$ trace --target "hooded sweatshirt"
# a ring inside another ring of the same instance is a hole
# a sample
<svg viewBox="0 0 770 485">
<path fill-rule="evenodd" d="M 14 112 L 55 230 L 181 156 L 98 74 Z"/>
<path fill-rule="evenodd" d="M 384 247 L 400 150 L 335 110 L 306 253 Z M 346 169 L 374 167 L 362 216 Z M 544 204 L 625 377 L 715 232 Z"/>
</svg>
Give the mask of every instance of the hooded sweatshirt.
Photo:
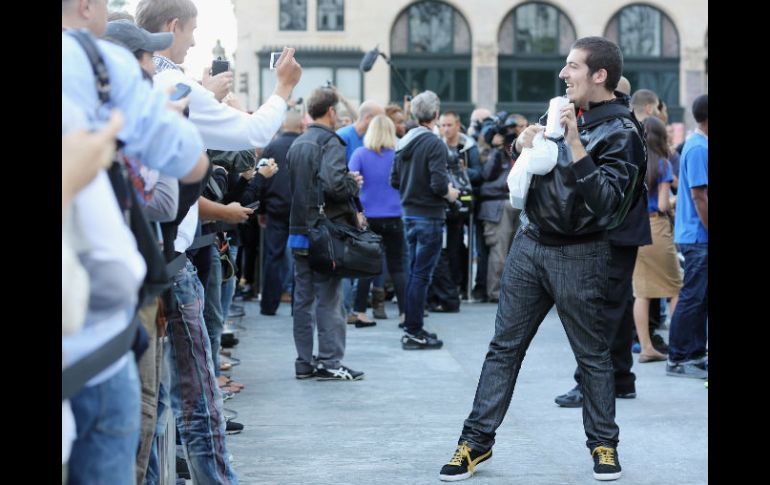
<svg viewBox="0 0 770 485">
<path fill-rule="evenodd" d="M 398 143 L 396 153 L 391 172 L 390 180 L 391 186 L 399 191 L 405 217 L 424 217 L 445 220 L 446 201 L 443 197 L 448 193 L 447 156 L 447 148 L 440 138 L 422 125 L 409 131 Z"/>
</svg>

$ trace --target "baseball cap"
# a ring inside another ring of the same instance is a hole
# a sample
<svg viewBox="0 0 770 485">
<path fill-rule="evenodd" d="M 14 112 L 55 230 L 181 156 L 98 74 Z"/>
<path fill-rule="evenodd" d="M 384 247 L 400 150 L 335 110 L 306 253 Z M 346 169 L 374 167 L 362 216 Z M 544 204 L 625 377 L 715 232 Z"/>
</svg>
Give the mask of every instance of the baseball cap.
<svg viewBox="0 0 770 485">
<path fill-rule="evenodd" d="M 151 33 L 137 26 L 129 20 L 122 19 L 108 22 L 105 36 L 118 41 L 127 47 L 130 51 L 135 52 L 139 50 L 150 52 L 161 51 L 166 49 L 172 45 L 174 37 L 172 33 L 168 32 Z"/>
</svg>

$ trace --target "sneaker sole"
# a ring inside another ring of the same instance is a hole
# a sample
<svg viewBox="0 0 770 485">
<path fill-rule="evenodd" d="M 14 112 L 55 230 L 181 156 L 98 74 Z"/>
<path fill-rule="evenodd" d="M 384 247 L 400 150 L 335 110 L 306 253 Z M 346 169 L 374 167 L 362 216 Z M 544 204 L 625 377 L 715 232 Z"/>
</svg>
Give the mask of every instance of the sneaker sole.
<svg viewBox="0 0 770 485">
<path fill-rule="evenodd" d="M 418 346 L 420 345 L 414 346 L 410 346 L 402 344 L 402 349 L 405 350 L 437 350 L 442 348 L 443 344 L 439 346 Z"/>
<path fill-rule="evenodd" d="M 308 379 L 313 377 L 316 375 L 313 373 L 309 374 L 295 374 L 295 378 L 301 380 Z"/>
<path fill-rule="evenodd" d="M 362 375 L 357 377 L 353 377 L 352 379 L 333 377 L 318 377 L 317 380 L 320 381 L 358 381 L 363 379 L 365 375 Z"/>
<path fill-rule="evenodd" d="M 243 431 L 241 430 L 235 430 L 233 431 L 226 431 L 225 435 L 232 435 L 239 434 Z"/>
<path fill-rule="evenodd" d="M 696 379 L 708 379 L 708 375 L 699 376 L 695 375 L 690 375 L 681 373 L 677 373 L 668 371 L 666 373 L 667 376 L 678 377 Z"/>
<path fill-rule="evenodd" d="M 622 472 L 616 472 L 618 473 L 606 474 L 600 474 L 594 473 L 593 475 L 596 480 L 603 481 L 618 480 L 621 476 Z"/>
<path fill-rule="evenodd" d="M 492 456 L 491 449 L 488 455 L 475 465 L 473 472 L 469 471 L 463 474 L 453 475 L 446 475 L 440 474 L 438 478 L 442 481 L 458 481 L 466 479 L 472 477 L 474 473 L 478 470 L 479 466 L 489 460 Z"/>
<path fill-rule="evenodd" d="M 568 408 L 579 408 L 583 406 L 583 402 L 577 403 L 560 403 L 555 401 L 555 402 L 559 407 Z"/>
</svg>

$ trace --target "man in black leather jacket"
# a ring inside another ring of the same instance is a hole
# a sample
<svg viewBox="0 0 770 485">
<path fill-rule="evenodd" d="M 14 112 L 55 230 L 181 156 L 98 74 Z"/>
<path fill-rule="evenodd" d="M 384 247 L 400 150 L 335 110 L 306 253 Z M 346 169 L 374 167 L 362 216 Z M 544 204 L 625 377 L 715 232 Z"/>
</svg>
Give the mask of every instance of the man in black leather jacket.
<svg viewBox="0 0 770 485">
<path fill-rule="evenodd" d="M 603 329 L 602 309 L 607 291 L 609 248 L 606 230 L 623 219 L 643 180 L 639 180 L 640 167 L 647 167 L 643 140 L 634 122 L 629 117 L 628 100 L 614 94 L 623 66 L 622 55 L 617 45 L 601 37 L 587 37 L 576 40 L 559 75 L 567 85 L 566 93 L 570 103 L 560 111 L 560 124 L 565 127 L 564 141 L 560 143 L 557 165 L 548 174 L 533 176 L 519 230 L 514 238 L 503 274 L 494 334 L 481 373 L 472 410 L 464 425 L 455 455 L 439 474 L 442 480 L 458 480 L 472 476 L 476 465 L 491 457 L 495 434 L 507 411 L 524 355 L 540 324 L 555 303 L 581 372 L 584 393 L 583 422 L 594 463 L 594 479 L 613 480 L 621 476 L 616 449 L 620 430 L 615 422 L 615 392 L 610 353 Z M 531 125 L 516 139 L 515 152 L 531 146 L 534 135 L 543 130 L 542 125 Z"/>
<path fill-rule="evenodd" d="M 294 338 L 298 356 L 295 362 L 295 376 L 299 379 L 317 377 L 322 380 L 361 380 L 365 374 L 342 365 L 345 348 L 346 323 L 342 312 L 342 285 L 339 277 L 317 273 L 310 268 L 308 257 L 309 241 L 307 237 L 308 230 L 319 218 L 319 206 L 322 201 L 326 218 L 355 226 L 357 213 L 351 198 L 358 196 L 360 186 L 363 181 L 359 173 L 348 171 L 345 154 L 345 142 L 333 131 L 336 115 L 337 94 L 331 88 L 318 88 L 308 98 L 308 113 L 314 122 L 308 125 L 306 131 L 294 140 L 286 156 L 290 178 L 291 202 L 288 247 L 292 249 L 295 260 L 295 280 L 293 310 Z M 313 356 L 314 327 L 318 328 L 318 357 Z"/>
</svg>

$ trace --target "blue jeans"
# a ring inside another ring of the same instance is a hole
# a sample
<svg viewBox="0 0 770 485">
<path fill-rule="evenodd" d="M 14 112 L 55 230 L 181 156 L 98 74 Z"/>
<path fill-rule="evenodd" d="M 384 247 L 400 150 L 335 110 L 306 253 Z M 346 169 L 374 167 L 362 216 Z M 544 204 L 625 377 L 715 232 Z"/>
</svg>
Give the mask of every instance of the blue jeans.
<svg viewBox="0 0 770 485">
<path fill-rule="evenodd" d="M 519 229 L 513 240 L 502 276 L 500 296 L 495 323 L 495 331 L 483 365 L 471 413 L 464 423 L 461 440 L 467 440 L 473 450 L 486 450 L 493 446 L 496 432 L 507 412 L 524 356 L 542 321 L 555 304 L 580 370 L 582 387 L 584 395 L 583 422 L 589 450 L 601 444 L 612 447 L 618 446 L 619 429 L 615 422 L 615 387 L 609 346 L 605 336 L 605 323 L 602 315 L 608 283 L 609 244 L 604 240 L 561 246 L 546 246 L 534 240 Z"/>
<path fill-rule="evenodd" d="M 124 368 L 108 379 L 100 384 L 84 388 L 71 399 L 71 406 L 77 428 L 77 438 L 73 443 L 72 451 L 68 464 L 68 485 L 96 484 L 134 485 L 135 480 L 134 467 L 139 442 L 140 422 L 140 386 L 135 360 L 132 353 Z"/>
<path fill-rule="evenodd" d="M 166 353 L 169 365 L 171 406 L 185 451 L 193 482 L 197 484 L 237 484 L 237 480 L 228 460 L 228 453 L 225 444 L 225 425 L 222 396 L 216 381 L 211 354 L 211 346 L 203 319 L 203 289 L 192 263 L 188 260 L 187 265 L 173 277 L 173 289 L 178 306 L 168 311 L 168 336 L 171 350 Z"/>
<path fill-rule="evenodd" d="M 670 362 L 677 363 L 700 358 L 706 354 L 708 306 L 708 243 L 697 243 L 695 244 L 679 244 L 680 249 L 685 258 L 684 265 L 684 276 L 683 285 L 679 293 L 679 299 L 671 319 L 668 356 Z"/>
<path fill-rule="evenodd" d="M 155 426 L 155 432 L 152 443 L 148 460 L 148 465 L 144 480 L 144 485 L 159 485 L 161 473 L 160 466 L 158 444 L 157 438 L 166 430 L 168 417 L 167 412 L 170 406 L 170 398 L 167 391 L 166 383 L 161 382 L 159 388 L 158 399 L 157 420 Z M 168 349 L 168 345 L 164 345 L 164 351 Z"/>
<path fill-rule="evenodd" d="M 406 286 L 405 323 L 405 331 L 414 335 L 423 328 L 423 316 L 425 302 L 433 271 L 438 261 L 441 250 L 444 220 L 430 218 L 418 219 L 404 218 L 404 225 L 408 249 L 408 263 L 409 273 Z"/>
<path fill-rule="evenodd" d="M 226 322 L 229 314 L 229 310 L 233 300 L 238 279 L 236 275 L 231 278 L 224 283 L 222 283 L 221 294 L 221 299 L 223 322 Z M 231 261 L 232 261 L 234 265 L 237 259 L 238 247 L 230 244 L 228 249 Z"/>
<path fill-rule="evenodd" d="M 221 295 L 222 283 L 222 266 L 218 248 L 216 244 L 209 247 L 211 264 L 207 280 L 205 284 L 205 297 L 203 313 L 204 320 L 210 342 L 212 352 L 211 355 L 216 376 L 220 376 L 219 357 L 219 353 L 222 331 L 223 333 L 224 319 L 221 304 L 222 299 Z M 201 248 L 201 251 L 206 251 L 206 248 Z"/>
</svg>

